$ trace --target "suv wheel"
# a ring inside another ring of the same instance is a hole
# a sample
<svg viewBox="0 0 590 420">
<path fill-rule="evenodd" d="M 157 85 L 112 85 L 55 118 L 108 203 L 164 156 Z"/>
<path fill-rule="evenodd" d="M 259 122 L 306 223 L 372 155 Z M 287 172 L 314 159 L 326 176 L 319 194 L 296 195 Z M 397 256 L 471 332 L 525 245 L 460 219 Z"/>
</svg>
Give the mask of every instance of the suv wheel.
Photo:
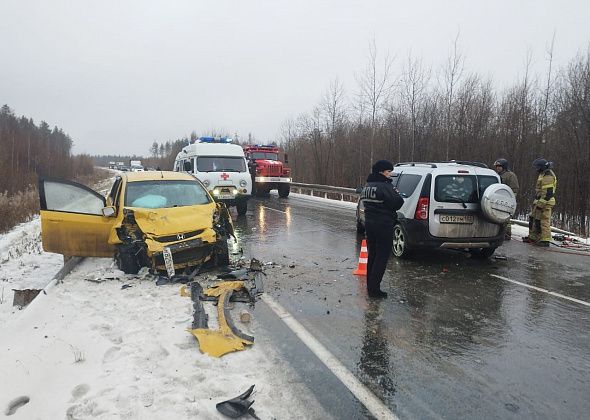
<svg viewBox="0 0 590 420">
<path fill-rule="evenodd" d="M 410 253 L 407 244 L 407 235 L 402 225 L 398 223 L 395 225 L 393 233 L 393 253 L 396 257 L 401 258 L 405 258 L 409 257 Z"/>
<path fill-rule="evenodd" d="M 493 248 L 481 248 L 469 249 L 469 253 L 475 258 L 484 259 L 488 258 L 492 256 L 496 249 L 497 248 L 491 247 Z"/>
</svg>

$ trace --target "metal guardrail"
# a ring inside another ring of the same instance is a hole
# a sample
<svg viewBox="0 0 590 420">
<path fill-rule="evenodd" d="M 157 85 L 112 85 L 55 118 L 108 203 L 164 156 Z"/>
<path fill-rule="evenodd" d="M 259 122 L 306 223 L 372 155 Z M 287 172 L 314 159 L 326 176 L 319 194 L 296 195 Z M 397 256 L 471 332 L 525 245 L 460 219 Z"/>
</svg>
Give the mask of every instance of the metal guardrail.
<svg viewBox="0 0 590 420">
<path fill-rule="evenodd" d="M 291 190 L 295 190 L 293 192 L 316 196 L 328 199 L 333 199 L 342 201 L 357 202 L 359 196 L 353 188 L 338 187 L 315 184 L 310 184 L 291 182 Z M 552 232 L 564 234 L 572 236 L 576 236 L 575 233 L 563 230 L 555 227 L 551 227 Z M 511 219 L 511 222 L 518 225 L 528 227 L 528 222 L 515 219 Z"/>
<path fill-rule="evenodd" d="M 551 227 L 551 231 L 553 232 L 571 236 L 577 236 L 577 234 L 572 232 L 561 229 L 555 227 Z M 529 226 L 529 222 L 515 219 L 511 219 L 512 224 L 516 224 L 524 227 L 528 227 Z"/>
<path fill-rule="evenodd" d="M 316 184 L 311 184 L 292 182 L 291 185 L 291 191 L 298 193 L 329 199 L 352 202 L 355 202 L 359 199 L 355 189 L 342 187 L 328 186 Z"/>
</svg>

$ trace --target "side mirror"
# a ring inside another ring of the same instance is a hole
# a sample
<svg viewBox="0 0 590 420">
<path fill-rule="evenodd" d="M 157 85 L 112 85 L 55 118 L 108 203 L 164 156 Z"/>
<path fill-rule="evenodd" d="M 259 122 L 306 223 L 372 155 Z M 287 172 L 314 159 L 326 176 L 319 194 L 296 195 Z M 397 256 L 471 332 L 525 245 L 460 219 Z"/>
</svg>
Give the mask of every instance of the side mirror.
<svg viewBox="0 0 590 420">
<path fill-rule="evenodd" d="M 107 206 L 102 209 L 102 212 L 103 216 L 108 217 L 112 217 L 116 215 L 116 210 L 114 206 Z"/>
<path fill-rule="evenodd" d="M 363 188 L 364 187 L 359 187 L 355 189 L 355 191 L 358 195 L 359 194 L 362 192 Z"/>
<path fill-rule="evenodd" d="M 285 152 L 284 157 L 284 163 L 288 163 L 288 156 Z"/>
<path fill-rule="evenodd" d="M 187 160 L 183 162 L 183 167 L 184 171 L 189 172 L 193 171 L 192 170 L 192 165 L 190 161 L 188 160 Z"/>
</svg>

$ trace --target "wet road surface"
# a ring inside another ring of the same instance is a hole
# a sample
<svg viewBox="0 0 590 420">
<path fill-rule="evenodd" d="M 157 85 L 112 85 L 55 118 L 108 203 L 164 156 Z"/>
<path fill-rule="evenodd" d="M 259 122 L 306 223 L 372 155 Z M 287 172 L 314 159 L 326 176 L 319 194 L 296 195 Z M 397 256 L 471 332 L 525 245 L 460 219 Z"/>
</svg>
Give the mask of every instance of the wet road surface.
<svg viewBox="0 0 590 420">
<path fill-rule="evenodd" d="M 290 313 L 394 413 L 401 418 L 586 418 L 590 408 L 590 307 L 503 280 L 510 279 L 590 303 L 590 257 L 538 249 L 516 241 L 507 242 L 495 253 L 508 259 L 475 260 L 463 253 L 451 251 L 421 253 L 411 260 L 390 259 L 382 285 L 390 297 L 382 301 L 368 300 L 364 280 L 351 274 L 357 263 L 360 241 L 356 234 L 354 210 L 336 203 L 312 201 L 292 196 L 287 199 L 271 198 L 250 200 L 247 216 L 236 219 L 235 228 L 245 257 L 276 263 L 266 266 L 265 290 Z M 265 304 L 257 304 L 256 315 L 274 339 L 278 349 L 314 392 L 325 409 L 336 418 L 366 418 L 372 416 L 363 406 L 282 323 Z"/>
</svg>

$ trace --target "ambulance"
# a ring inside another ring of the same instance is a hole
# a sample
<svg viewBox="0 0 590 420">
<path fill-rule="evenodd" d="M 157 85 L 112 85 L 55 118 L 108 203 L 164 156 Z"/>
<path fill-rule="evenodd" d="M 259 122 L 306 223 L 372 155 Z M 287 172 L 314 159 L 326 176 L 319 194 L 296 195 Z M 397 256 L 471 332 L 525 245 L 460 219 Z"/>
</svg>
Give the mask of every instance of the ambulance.
<svg viewBox="0 0 590 420">
<path fill-rule="evenodd" d="M 233 143 L 231 138 L 200 137 L 191 144 L 187 145 L 177 154 L 173 170 L 179 172 L 188 172 L 200 180 L 215 200 L 224 203 L 228 206 L 235 206 L 239 215 L 244 215 L 247 210 L 247 202 L 252 193 L 252 182 L 248 167 L 242 147 Z"/>
</svg>

